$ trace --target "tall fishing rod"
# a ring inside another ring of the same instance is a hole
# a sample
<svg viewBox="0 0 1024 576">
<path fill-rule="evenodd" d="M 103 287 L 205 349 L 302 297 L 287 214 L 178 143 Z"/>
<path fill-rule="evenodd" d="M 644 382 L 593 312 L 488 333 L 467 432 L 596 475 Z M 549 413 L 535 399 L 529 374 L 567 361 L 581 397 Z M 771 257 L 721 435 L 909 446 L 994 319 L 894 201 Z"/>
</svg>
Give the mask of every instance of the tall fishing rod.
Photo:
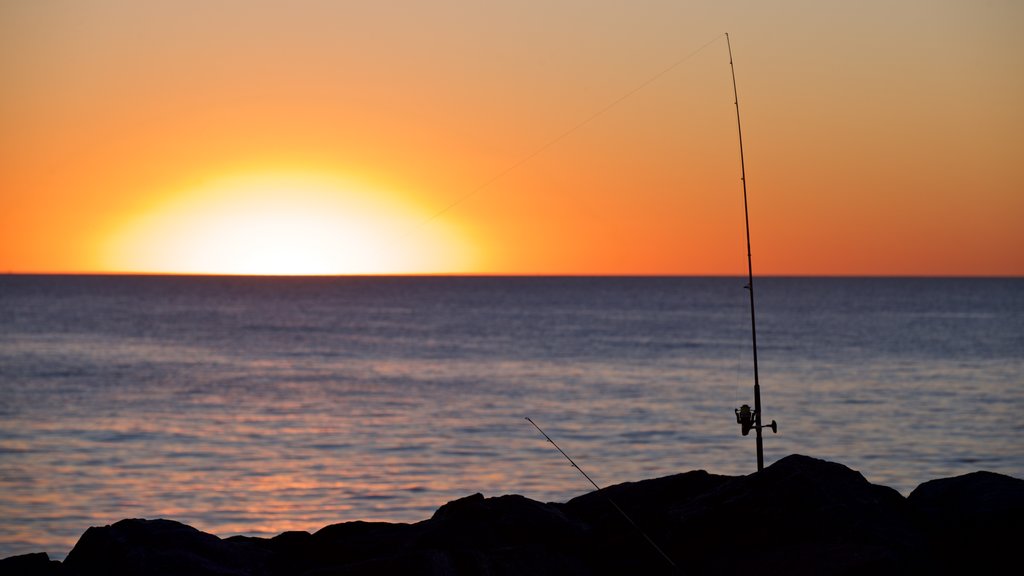
<svg viewBox="0 0 1024 576">
<path fill-rule="evenodd" d="M 636 530 L 642 535 L 645 539 L 675 571 L 679 569 L 671 558 L 633 521 L 629 515 L 621 508 L 608 496 L 603 494 L 605 498 L 618 513 Z M 569 462 L 576 469 L 590 482 L 599 493 L 604 490 L 587 474 L 529 417 L 525 417 L 525 420 L 529 421 Z"/>
<path fill-rule="evenodd" d="M 725 33 L 728 49 L 736 113 L 741 170 L 741 178 L 743 194 L 748 270 L 748 283 L 745 287 L 749 294 L 754 374 L 754 406 L 753 410 L 746 404 L 735 410 L 737 421 L 741 426 L 741 432 L 745 437 L 752 428 L 756 433 L 756 445 L 757 471 L 762 471 L 764 466 L 762 428 L 762 415 L 758 367 L 756 327 L 749 216 L 745 170 L 744 151 L 743 147 L 737 85 L 729 34 Z M 777 434 L 777 424 L 773 419 L 769 427 Z"/>
</svg>

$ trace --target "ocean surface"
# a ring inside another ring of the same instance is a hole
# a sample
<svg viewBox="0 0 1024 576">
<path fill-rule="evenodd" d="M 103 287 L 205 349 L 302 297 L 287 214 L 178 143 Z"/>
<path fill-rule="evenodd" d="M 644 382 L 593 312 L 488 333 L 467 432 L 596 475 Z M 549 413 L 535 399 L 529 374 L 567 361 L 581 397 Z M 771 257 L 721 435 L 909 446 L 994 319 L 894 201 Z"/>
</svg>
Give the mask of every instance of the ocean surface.
<svg viewBox="0 0 1024 576">
<path fill-rule="evenodd" d="M 589 484 L 524 418 L 534 419 L 597 483 L 605 485 L 699 469 L 738 476 L 755 470 L 754 436 L 742 437 L 732 410 L 753 400 L 748 300 L 743 278 L 356 277 L 316 278 L 30 276 L 0 276 L 0 557 L 42 551 L 63 559 L 85 529 L 130 517 L 172 518 L 219 535 L 269 535 L 353 520 L 419 521 L 448 501 L 478 491 L 490 497 L 513 492 L 544 501 L 564 501 L 589 490 Z M 923 481 L 985 469 L 1024 478 L 1024 279 L 765 278 L 756 280 L 760 374 L 765 423 L 777 419 L 779 431 L 764 438 L 767 464 L 794 452 L 836 460 L 906 494 Z"/>
</svg>

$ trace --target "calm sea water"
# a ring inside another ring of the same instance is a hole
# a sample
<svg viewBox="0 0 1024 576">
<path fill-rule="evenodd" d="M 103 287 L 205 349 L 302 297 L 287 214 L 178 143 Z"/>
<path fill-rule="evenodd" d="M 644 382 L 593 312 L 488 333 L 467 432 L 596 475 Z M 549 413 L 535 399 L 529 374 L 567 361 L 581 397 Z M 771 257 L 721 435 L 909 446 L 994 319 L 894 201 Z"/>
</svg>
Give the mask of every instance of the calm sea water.
<svg viewBox="0 0 1024 576">
<path fill-rule="evenodd" d="M 698 469 L 727 474 L 748 474 L 755 466 L 753 436 L 741 437 L 732 409 L 752 400 L 752 372 L 745 281 L 733 278 L 281 278 L 0 276 L 0 557 L 41 550 L 62 559 L 87 527 L 130 517 L 168 517 L 220 535 L 268 535 L 351 520 L 418 521 L 449 500 L 479 491 L 489 496 L 516 492 L 538 500 L 563 501 L 588 490 L 586 481 L 523 419 L 532 416 L 595 480 L 604 485 Z M 765 438 L 767 462 L 798 452 L 839 461 L 906 494 L 922 481 L 985 469 L 1024 478 L 1024 279 L 811 279 L 767 278 L 756 283 L 764 419 L 779 421 L 779 434 Z"/>
</svg>

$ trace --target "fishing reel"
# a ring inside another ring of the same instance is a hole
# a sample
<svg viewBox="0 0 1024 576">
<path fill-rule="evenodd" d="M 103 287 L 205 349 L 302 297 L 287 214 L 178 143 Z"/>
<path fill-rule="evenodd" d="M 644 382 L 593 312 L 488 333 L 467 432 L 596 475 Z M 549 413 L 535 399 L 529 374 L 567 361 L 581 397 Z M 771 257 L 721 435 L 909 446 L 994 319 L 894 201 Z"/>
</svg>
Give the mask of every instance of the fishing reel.
<svg viewBox="0 0 1024 576">
<path fill-rule="evenodd" d="M 765 425 L 757 426 L 756 421 L 757 411 L 751 409 L 749 405 L 745 404 L 735 410 L 737 423 L 741 425 L 741 433 L 745 436 L 749 434 L 750 430 L 755 429 L 770 428 L 773 433 L 777 433 L 777 424 L 775 420 L 772 420 L 770 425 Z"/>
</svg>

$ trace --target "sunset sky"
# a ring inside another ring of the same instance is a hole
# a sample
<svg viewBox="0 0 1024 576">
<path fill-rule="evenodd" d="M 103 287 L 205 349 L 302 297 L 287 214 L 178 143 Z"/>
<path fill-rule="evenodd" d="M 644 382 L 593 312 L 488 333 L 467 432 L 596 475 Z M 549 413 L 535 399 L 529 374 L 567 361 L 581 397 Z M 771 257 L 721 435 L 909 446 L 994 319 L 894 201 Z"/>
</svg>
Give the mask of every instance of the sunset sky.
<svg viewBox="0 0 1024 576">
<path fill-rule="evenodd" d="M 1015 0 L 705 1 L 520 0 L 516 2 L 478 1 L 41 0 L 0 4 L 0 272 L 632 274 L 745 274 L 742 194 L 725 31 L 732 37 L 746 149 L 755 273 L 769 275 L 1024 275 L 1024 185 L 1019 175 L 1024 150 L 1024 3 Z"/>
</svg>

